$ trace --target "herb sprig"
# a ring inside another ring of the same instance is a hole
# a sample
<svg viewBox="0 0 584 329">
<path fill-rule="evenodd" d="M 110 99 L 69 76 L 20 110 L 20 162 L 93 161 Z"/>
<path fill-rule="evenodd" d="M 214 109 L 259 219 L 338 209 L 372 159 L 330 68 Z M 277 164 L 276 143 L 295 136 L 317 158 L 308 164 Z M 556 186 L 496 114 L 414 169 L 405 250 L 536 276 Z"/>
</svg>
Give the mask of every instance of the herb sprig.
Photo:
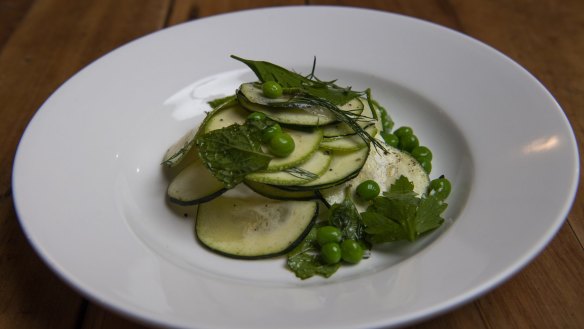
<svg viewBox="0 0 584 329">
<path fill-rule="evenodd" d="M 404 240 L 414 241 L 424 234 L 438 228 L 444 221 L 441 215 L 448 205 L 433 195 L 419 197 L 413 190 L 414 185 L 404 176 L 400 176 L 392 186 L 381 196 L 376 197 L 366 211 L 359 214 L 348 192 L 342 202 L 332 205 L 328 211 L 326 219 L 321 225 L 333 225 L 341 231 L 342 239 L 349 239 L 357 241 L 366 248 L 365 259 L 373 245 Z M 317 275 L 328 277 L 335 273 L 341 263 L 327 265 L 319 255 L 319 247 L 315 240 L 315 231 L 319 228 L 313 228 L 313 230 L 301 244 L 288 254 L 287 263 L 289 269 L 294 272 L 297 277 L 304 279 Z"/>
<path fill-rule="evenodd" d="M 328 81 L 319 80 L 315 75 L 316 59 L 313 62 L 312 72 L 306 76 L 301 75 L 269 62 L 249 60 L 233 55 L 231 57 L 247 65 L 256 75 L 261 82 L 274 81 L 281 85 L 287 93 L 292 96 L 288 101 L 278 102 L 269 103 L 271 107 L 308 109 L 309 108 L 320 107 L 330 111 L 334 115 L 336 119 L 350 126 L 365 142 L 373 144 L 376 149 L 386 151 L 384 144 L 372 136 L 359 125 L 358 121 L 361 116 L 357 114 L 341 110 L 338 106 L 358 97 L 366 97 L 371 104 L 370 92 L 366 91 L 361 92 L 352 90 L 351 87 L 341 87 L 336 84 L 336 80 Z"/>
<path fill-rule="evenodd" d="M 432 195 L 420 197 L 413 191 L 414 185 L 404 176 L 400 176 L 390 188 L 390 190 L 375 198 L 372 203 L 361 216 L 366 227 L 365 232 L 369 235 L 368 239 L 372 244 L 404 240 L 414 241 L 423 234 L 435 229 L 441 225 L 444 220 L 441 215 L 447 207 L 447 204 Z"/>
</svg>

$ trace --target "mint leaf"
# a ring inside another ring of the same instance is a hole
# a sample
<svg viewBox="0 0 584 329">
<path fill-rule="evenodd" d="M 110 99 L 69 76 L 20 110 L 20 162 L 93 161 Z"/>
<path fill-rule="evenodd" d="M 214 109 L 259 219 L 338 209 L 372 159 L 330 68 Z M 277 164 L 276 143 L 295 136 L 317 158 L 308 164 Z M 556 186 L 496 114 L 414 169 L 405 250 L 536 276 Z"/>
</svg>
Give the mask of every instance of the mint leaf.
<svg viewBox="0 0 584 329">
<path fill-rule="evenodd" d="M 413 190 L 413 185 L 406 177 L 402 176 L 383 195 L 375 198 L 365 212 L 361 214 L 365 227 L 365 231 L 368 235 L 368 240 L 372 243 L 379 243 L 403 240 L 413 241 L 423 234 L 439 227 L 444 221 L 440 215 L 446 209 L 447 205 L 434 197 L 425 197 L 419 198 Z"/>
<path fill-rule="evenodd" d="M 261 132 L 257 127 L 250 125 L 245 125 L 233 124 L 233 125 L 204 134 L 196 139 L 200 157 L 206 166 L 213 174 L 218 179 L 224 183 L 227 188 L 231 188 L 243 181 L 244 178 L 247 174 L 261 170 L 266 169 L 272 157 L 262 152 L 261 143 Z"/>
<path fill-rule="evenodd" d="M 329 223 L 334 226 L 340 229 L 342 233 L 343 239 L 352 239 L 358 241 L 364 239 L 364 225 L 360 215 L 350 197 L 349 191 L 347 191 L 346 196 L 342 202 L 332 205 L 327 214 Z"/>
<path fill-rule="evenodd" d="M 290 270 L 294 272 L 297 277 L 304 280 L 316 275 L 319 275 L 327 278 L 333 275 L 338 269 L 340 267 L 340 263 L 329 265 L 325 264 L 320 260 L 318 247 L 316 240 L 316 228 L 312 228 L 307 236 L 302 243 L 301 243 L 288 254 L 287 259 L 287 265 Z"/>
</svg>

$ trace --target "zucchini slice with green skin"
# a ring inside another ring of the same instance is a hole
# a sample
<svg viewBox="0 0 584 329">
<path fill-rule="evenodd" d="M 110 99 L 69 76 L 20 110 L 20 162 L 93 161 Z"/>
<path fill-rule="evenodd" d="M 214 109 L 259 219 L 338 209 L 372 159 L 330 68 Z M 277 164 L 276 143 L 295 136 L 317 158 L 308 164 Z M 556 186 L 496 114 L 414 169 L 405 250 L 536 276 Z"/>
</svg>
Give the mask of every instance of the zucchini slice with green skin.
<svg viewBox="0 0 584 329">
<path fill-rule="evenodd" d="M 209 201 L 225 192 L 227 190 L 222 182 L 216 179 L 208 169 L 204 165 L 201 161 L 197 160 L 187 166 L 176 176 L 172 180 L 167 189 L 167 194 L 171 202 L 184 206 L 189 205 L 194 205 Z"/>
<path fill-rule="evenodd" d="M 337 122 L 322 127 L 323 131 L 323 135 L 325 138 L 334 137 L 338 137 L 354 135 L 357 133 L 347 124 L 342 122 Z M 367 128 L 366 127 L 376 123 L 375 117 L 366 99 L 360 99 L 364 106 L 363 110 L 360 114 L 360 116 L 357 120 L 358 125 L 363 128 Z"/>
<path fill-rule="evenodd" d="M 294 141 L 295 147 L 292 153 L 286 157 L 280 158 L 275 157 L 270 161 L 266 170 L 268 172 L 272 172 L 279 171 L 298 166 L 309 160 L 318 149 L 321 143 L 323 135 L 321 129 L 315 129 L 311 131 L 305 131 L 282 128 L 282 131 L 289 134 Z M 266 153 L 270 154 L 267 150 Z"/>
<path fill-rule="evenodd" d="M 197 135 L 197 128 L 190 130 L 184 135 L 167 150 L 163 158 L 162 165 L 169 167 L 174 167 L 180 163 L 184 159 L 185 155 L 189 152 L 195 143 L 195 139 Z"/>
<path fill-rule="evenodd" d="M 344 152 L 357 150 L 363 148 L 367 147 L 369 143 L 364 140 L 361 136 L 356 134 L 352 135 L 339 137 L 332 137 L 324 138 L 319 146 L 323 149 L 337 151 L 344 151 Z M 378 130 L 375 124 L 373 123 L 365 128 L 365 130 L 369 135 L 373 137 L 377 134 Z"/>
<path fill-rule="evenodd" d="M 211 131 L 223 128 L 229 126 L 233 124 L 242 124 L 244 123 L 249 112 L 240 106 L 230 106 L 232 107 L 221 108 L 220 110 L 209 113 L 209 118 L 203 122 L 200 129 L 202 134 L 205 134 Z"/>
<path fill-rule="evenodd" d="M 174 167 L 180 163 L 194 146 L 196 138 L 202 134 L 212 130 L 228 126 L 238 120 L 237 115 L 241 115 L 244 121 L 248 112 L 240 106 L 235 105 L 231 106 L 220 107 L 208 113 L 201 124 L 199 128 L 195 128 L 190 130 L 167 150 L 163 158 L 162 165 L 169 167 Z M 221 117 L 216 116 L 221 113 Z"/>
<path fill-rule="evenodd" d="M 332 158 L 329 167 L 319 178 L 303 184 L 290 185 L 282 186 L 283 189 L 294 191 L 319 190 L 341 184 L 357 176 L 367 159 L 369 152 L 369 147 L 368 147 L 351 152 L 332 152 Z"/>
<path fill-rule="evenodd" d="M 272 257 L 285 254 L 291 250 L 303 240 L 315 223 L 318 213 L 318 201 L 282 201 L 266 198 L 260 195 L 254 194 L 253 196 L 235 197 L 224 195 L 209 202 L 199 205 L 196 216 L 195 231 L 198 240 L 206 247 L 223 255 L 235 258 L 255 259 Z"/>
<path fill-rule="evenodd" d="M 329 124 L 337 121 L 336 117 L 328 109 L 317 106 L 305 109 L 293 108 L 282 108 L 270 107 L 270 103 L 282 103 L 290 100 L 290 96 L 284 96 L 280 98 L 270 99 L 264 96 L 262 89 L 257 87 L 252 83 L 246 83 L 241 85 L 237 93 L 238 100 L 242 106 L 252 112 L 256 111 L 261 112 L 271 119 L 282 124 L 308 126 L 320 126 Z M 360 99 L 356 98 L 339 107 L 339 109 L 359 114 L 363 111 L 364 105 Z"/>
<path fill-rule="evenodd" d="M 328 169 L 331 162 L 332 157 L 328 151 L 324 151 L 319 149 L 305 162 L 299 166 L 281 171 L 273 172 L 257 172 L 246 175 L 246 180 L 261 183 L 281 186 L 296 185 L 302 184 L 318 178 Z"/>
<path fill-rule="evenodd" d="M 370 152 L 368 159 L 358 175 L 352 180 L 331 188 L 321 189 L 320 193 L 326 204 L 330 205 L 344 201 L 345 196 L 345 192 L 347 185 L 351 185 L 352 197 L 356 206 L 359 211 L 365 211 L 369 203 L 360 199 L 355 193 L 355 189 L 360 183 L 366 180 L 373 180 L 379 184 L 381 192 L 388 191 L 391 185 L 402 175 L 404 176 L 414 184 L 414 191 L 419 195 L 424 195 L 428 188 L 430 181 L 429 176 L 418 162 L 409 154 L 386 144 L 387 153 L 379 152 L 373 149 Z"/>
<path fill-rule="evenodd" d="M 318 128 L 301 130 L 292 129 L 283 127 L 282 131 L 289 134 L 294 141 L 296 146 L 291 154 L 282 158 L 273 158 L 268 165 L 267 172 L 273 172 L 283 170 L 297 166 L 307 161 L 319 147 L 323 134 L 322 130 Z M 204 134 L 214 130 L 224 128 L 233 124 L 244 124 L 249 113 L 248 111 L 239 106 L 233 106 L 231 107 L 222 109 L 216 113 L 212 113 L 210 118 L 204 122 L 201 128 Z M 269 153 L 266 149 L 264 152 Z"/>
<path fill-rule="evenodd" d="M 268 198 L 278 200 L 312 200 L 319 199 L 322 197 L 314 191 L 292 191 L 284 190 L 275 186 L 256 182 L 250 181 L 243 181 L 247 186 L 255 192 Z"/>
</svg>

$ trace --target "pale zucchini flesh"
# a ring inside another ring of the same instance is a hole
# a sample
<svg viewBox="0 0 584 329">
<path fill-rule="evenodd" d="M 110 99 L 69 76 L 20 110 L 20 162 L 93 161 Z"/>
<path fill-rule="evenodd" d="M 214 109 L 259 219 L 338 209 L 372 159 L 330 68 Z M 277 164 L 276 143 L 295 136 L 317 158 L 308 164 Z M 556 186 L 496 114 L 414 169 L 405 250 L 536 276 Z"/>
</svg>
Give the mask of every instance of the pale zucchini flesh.
<svg viewBox="0 0 584 329">
<path fill-rule="evenodd" d="M 344 152 L 357 150 L 363 148 L 367 147 L 369 145 L 369 141 L 366 142 L 360 135 L 354 134 L 352 135 L 335 137 L 331 137 L 323 138 L 320 147 L 324 149 L 336 151 L 344 151 Z M 367 132 L 371 137 L 375 137 L 378 131 L 375 124 L 371 124 L 363 129 Z"/>
<path fill-rule="evenodd" d="M 275 157 L 269 162 L 268 167 L 265 171 L 272 172 L 279 171 L 298 166 L 308 161 L 317 150 L 322 140 L 322 129 L 316 129 L 307 131 L 282 128 L 282 131 L 289 134 L 294 141 L 295 147 L 293 151 L 290 155 L 281 158 Z M 270 152 L 266 150 L 266 154 Z"/>
<path fill-rule="evenodd" d="M 356 133 L 354 129 L 346 123 L 342 122 L 336 122 L 322 127 L 323 131 L 323 137 L 327 138 L 330 137 L 339 137 L 344 136 L 355 135 Z M 362 128 L 365 128 L 377 122 L 371 109 L 366 99 L 360 99 L 364 107 L 358 118 L 356 120 L 357 124 Z"/>
<path fill-rule="evenodd" d="M 305 130 L 292 129 L 283 127 L 282 131 L 290 135 L 294 141 L 295 145 L 294 151 L 290 155 L 281 158 L 275 157 L 269 162 L 268 167 L 266 171 L 271 172 L 280 171 L 300 165 L 308 160 L 318 148 L 322 140 L 323 134 L 322 130 L 318 128 L 305 129 Z M 244 124 L 249 113 L 248 111 L 239 106 L 232 106 L 210 114 L 212 116 L 206 120 L 201 128 L 204 134 L 211 131 L 227 127 L 233 124 Z M 264 147 L 264 152 L 269 153 L 267 147 Z"/>
<path fill-rule="evenodd" d="M 286 253 L 300 243 L 313 226 L 318 212 L 318 201 L 280 201 L 270 199 L 257 195 L 246 197 L 240 197 L 222 196 L 211 201 L 198 206 L 195 227 L 196 236 L 201 243 L 210 249 L 229 257 L 254 259 L 272 257 Z"/>
<path fill-rule="evenodd" d="M 237 94 L 238 99 L 241 105 L 250 111 L 254 111 L 261 112 L 271 119 L 282 124 L 309 126 L 320 126 L 329 124 L 337 121 L 336 116 L 327 109 L 317 106 L 303 109 L 295 108 L 279 108 L 273 107 L 273 103 L 284 102 L 290 99 L 289 97 L 283 97 L 280 99 L 270 99 L 263 96 L 261 88 L 256 87 L 253 83 L 241 84 Z M 364 107 L 363 103 L 360 99 L 356 98 L 339 107 L 340 110 L 347 111 L 357 114 L 361 113 Z"/>
<path fill-rule="evenodd" d="M 216 179 L 200 160 L 198 160 L 188 165 L 176 176 L 172 179 L 167 189 L 167 194 L 171 202 L 181 205 L 194 205 L 209 201 L 227 191 L 223 183 Z"/>
<path fill-rule="evenodd" d="M 320 149 L 313 153 L 311 158 L 296 168 L 290 168 L 284 171 L 270 172 L 257 172 L 246 175 L 246 180 L 273 185 L 285 186 L 302 184 L 318 178 L 328 169 L 331 162 L 331 157 L 330 152 L 321 150 Z M 317 176 L 311 178 L 305 175 L 301 175 L 297 174 L 298 170 L 309 173 Z M 291 172 L 292 170 L 296 170 L 296 172 Z"/>
<path fill-rule="evenodd" d="M 162 164 L 168 167 L 174 167 L 182 161 L 192 148 L 194 144 L 197 133 L 197 128 L 190 130 L 184 135 L 167 150 L 163 158 Z"/>
<path fill-rule="evenodd" d="M 202 124 L 201 129 L 202 133 L 207 133 L 211 131 L 227 127 L 233 124 L 242 124 L 244 123 L 249 112 L 240 106 L 231 106 L 209 113 L 210 117 Z"/>
<path fill-rule="evenodd" d="M 366 180 L 373 180 L 379 184 L 381 192 L 387 191 L 394 182 L 402 175 L 404 176 L 414 184 L 414 191 L 419 195 L 424 195 L 428 188 L 430 181 L 429 176 L 417 161 L 409 154 L 387 145 L 386 144 L 387 153 L 371 149 L 369 156 L 365 164 L 357 176 L 352 180 L 331 188 L 321 189 L 320 193 L 327 204 L 331 205 L 342 201 L 345 197 L 346 186 L 351 184 L 352 198 L 359 211 L 365 211 L 368 203 L 362 200 L 354 194 L 357 186 L 362 182 Z"/>
<path fill-rule="evenodd" d="M 332 159 L 328 168 L 319 178 L 303 184 L 283 186 L 282 188 L 299 191 L 302 190 L 317 190 L 333 186 L 338 185 L 357 176 L 362 167 L 365 163 L 369 152 L 369 147 L 351 152 L 332 152 Z"/>
</svg>

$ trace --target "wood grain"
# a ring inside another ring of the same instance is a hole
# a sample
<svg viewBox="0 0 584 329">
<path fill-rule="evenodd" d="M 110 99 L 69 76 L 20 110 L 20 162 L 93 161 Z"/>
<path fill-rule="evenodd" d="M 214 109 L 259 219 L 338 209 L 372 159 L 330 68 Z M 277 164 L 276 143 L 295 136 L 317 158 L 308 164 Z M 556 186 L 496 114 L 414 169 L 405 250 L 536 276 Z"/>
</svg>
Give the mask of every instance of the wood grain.
<svg viewBox="0 0 584 329">
<path fill-rule="evenodd" d="M 34 0 L 6 0 L 4 1 L 0 1 L 0 49 L 2 49 L 5 43 L 9 38 L 12 34 L 28 11 Z"/>
<path fill-rule="evenodd" d="M 132 321 L 88 301 L 70 288 L 46 267 L 32 249 L 19 227 L 12 202 L 10 179 L 15 150 L 26 125 L 42 102 L 62 83 L 85 65 L 124 43 L 167 26 L 222 13 L 261 7 L 303 4 L 357 6 L 398 13 L 430 21 L 454 29 L 478 39 L 499 50 L 526 68 L 548 88 L 563 108 L 573 127 L 582 154 L 584 133 L 584 23 L 584 1 L 578 0 L 390 0 L 386 1 L 326 0 L 319 1 L 217 0 L 102 0 L 98 1 L 38 0 L 0 0 L 0 133 L 0 328 L 146 328 L 141 324 Z M 584 328 L 584 286 L 581 277 L 584 272 L 584 184 L 580 183 L 576 201 L 566 223 L 548 247 L 528 266 L 507 282 L 477 300 L 447 313 L 409 327 L 416 328 Z"/>
<path fill-rule="evenodd" d="M 490 328 L 512 327 L 517 328 L 584 328 L 584 313 L 581 308 L 584 304 L 584 283 L 580 278 L 584 270 L 584 253 L 569 225 L 564 225 L 558 235 L 536 260 L 511 280 L 495 291 L 478 300 L 478 303 L 485 320 Z"/>
<path fill-rule="evenodd" d="M 74 73 L 106 52 L 133 39 L 161 28 L 164 22 L 165 12 L 168 5 L 160 1 L 77 1 L 57 0 L 53 1 L 33 1 L 29 9 L 23 5 L 12 13 L 2 11 L 1 17 L 11 16 L 11 23 L 5 25 L 2 20 L 2 34 L 10 33 L 0 53 L 0 141 L 0 257 L 0 328 L 74 328 L 78 322 L 83 299 L 54 275 L 35 254 L 20 230 L 12 203 L 10 184 L 11 167 L 16 147 L 26 125 L 39 106 L 55 89 Z M 8 8 L 12 1 L 2 1 L 0 8 Z"/>
</svg>

